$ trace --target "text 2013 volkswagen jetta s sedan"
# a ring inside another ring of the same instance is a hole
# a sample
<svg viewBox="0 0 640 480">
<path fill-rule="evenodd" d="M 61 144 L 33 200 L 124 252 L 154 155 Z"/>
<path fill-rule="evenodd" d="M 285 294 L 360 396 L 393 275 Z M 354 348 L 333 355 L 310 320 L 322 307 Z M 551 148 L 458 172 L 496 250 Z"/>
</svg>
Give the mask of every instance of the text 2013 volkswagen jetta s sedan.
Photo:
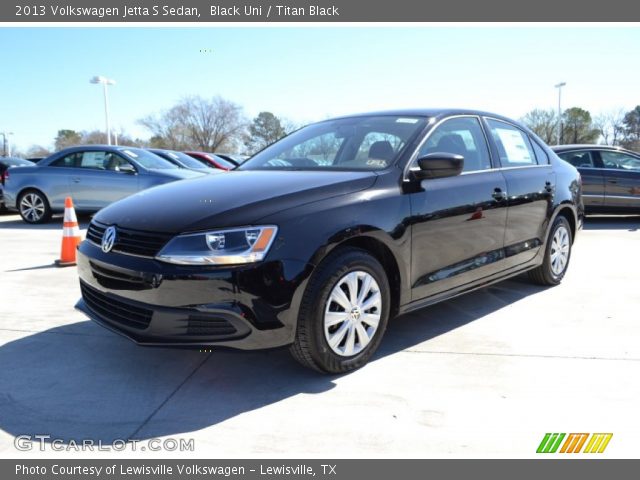
<svg viewBox="0 0 640 480">
<path fill-rule="evenodd" d="M 390 318 L 529 270 L 532 280 L 548 286 L 559 283 L 567 271 L 573 239 L 582 222 L 581 183 L 576 168 L 562 161 L 531 132 L 507 118 L 476 111 L 418 110 L 368 114 L 328 120 L 305 127 L 262 151 L 230 174 L 205 177 L 150 189 L 113 204 L 96 214 L 79 249 L 78 263 L 82 295 L 77 307 L 97 322 L 144 345 L 207 346 L 217 345 L 248 349 L 289 346 L 295 358 L 305 365 L 324 372 L 345 372 L 364 365 L 378 347 Z"/>
</svg>

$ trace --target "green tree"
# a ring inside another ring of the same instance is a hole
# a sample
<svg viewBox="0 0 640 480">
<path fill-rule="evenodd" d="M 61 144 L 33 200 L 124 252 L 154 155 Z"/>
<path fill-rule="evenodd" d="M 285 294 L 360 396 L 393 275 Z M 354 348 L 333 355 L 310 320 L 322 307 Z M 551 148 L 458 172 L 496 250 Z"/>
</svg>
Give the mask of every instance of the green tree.
<svg viewBox="0 0 640 480">
<path fill-rule="evenodd" d="M 82 134 L 74 130 L 67 129 L 63 129 L 58 131 L 57 135 L 54 141 L 55 150 L 58 151 L 68 147 L 80 144 L 82 139 Z"/>
<path fill-rule="evenodd" d="M 596 142 L 601 133 L 593 125 L 591 115 L 588 111 L 578 107 L 573 107 L 564 111 L 562 117 L 563 125 L 560 144 L 574 144 L 583 143 L 588 144 Z"/>
<path fill-rule="evenodd" d="M 244 142 L 246 148 L 246 152 L 251 155 L 261 150 L 267 146 L 275 142 L 286 135 L 286 131 L 280 119 L 272 113 L 264 111 L 258 114 L 249 127 L 248 134 Z"/>
</svg>

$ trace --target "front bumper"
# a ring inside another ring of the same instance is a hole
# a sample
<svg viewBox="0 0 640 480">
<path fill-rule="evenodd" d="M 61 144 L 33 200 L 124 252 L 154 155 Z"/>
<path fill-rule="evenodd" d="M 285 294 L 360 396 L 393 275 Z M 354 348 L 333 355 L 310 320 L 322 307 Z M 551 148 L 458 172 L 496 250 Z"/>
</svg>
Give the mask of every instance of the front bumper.
<svg viewBox="0 0 640 480">
<path fill-rule="evenodd" d="M 117 253 L 105 253 L 96 245 L 86 240 L 79 246 L 77 259 L 82 297 L 75 307 L 101 325 L 143 345 L 203 347 L 216 345 L 245 349 L 254 349 L 279 347 L 293 342 L 299 304 L 311 268 L 303 262 L 287 260 L 265 262 L 249 266 L 227 267 L 200 267 L 171 265 L 149 258 Z"/>
</svg>

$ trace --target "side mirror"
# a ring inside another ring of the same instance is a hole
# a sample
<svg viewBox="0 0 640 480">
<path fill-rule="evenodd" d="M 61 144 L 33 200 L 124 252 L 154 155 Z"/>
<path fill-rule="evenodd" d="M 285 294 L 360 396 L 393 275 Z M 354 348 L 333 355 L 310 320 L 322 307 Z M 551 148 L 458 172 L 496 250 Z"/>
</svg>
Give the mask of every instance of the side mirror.
<svg viewBox="0 0 640 480">
<path fill-rule="evenodd" d="M 435 152 L 419 158 L 417 162 L 419 167 L 410 171 L 417 180 L 441 178 L 456 176 L 462 172 L 464 165 L 464 156 L 442 152 Z"/>
<path fill-rule="evenodd" d="M 135 167 L 132 166 L 134 165 L 128 164 L 121 164 L 123 165 L 119 165 L 118 170 L 120 173 L 131 174 L 129 175 L 134 175 L 137 173 Z"/>
</svg>

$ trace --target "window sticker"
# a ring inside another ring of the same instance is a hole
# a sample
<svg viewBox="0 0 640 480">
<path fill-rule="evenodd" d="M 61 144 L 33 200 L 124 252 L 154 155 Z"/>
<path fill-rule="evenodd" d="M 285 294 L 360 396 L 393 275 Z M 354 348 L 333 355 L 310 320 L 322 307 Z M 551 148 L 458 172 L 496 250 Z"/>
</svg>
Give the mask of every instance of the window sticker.
<svg viewBox="0 0 640 480">
<path fill-rule="evenodd" d="M 522 135 L 516 130 L 496 128 L 495 131 L 499 138 L 502 144 L 509 162 L 518 163 L 532 163 L 532 160 L 524 139 Z"/>
</svg>

